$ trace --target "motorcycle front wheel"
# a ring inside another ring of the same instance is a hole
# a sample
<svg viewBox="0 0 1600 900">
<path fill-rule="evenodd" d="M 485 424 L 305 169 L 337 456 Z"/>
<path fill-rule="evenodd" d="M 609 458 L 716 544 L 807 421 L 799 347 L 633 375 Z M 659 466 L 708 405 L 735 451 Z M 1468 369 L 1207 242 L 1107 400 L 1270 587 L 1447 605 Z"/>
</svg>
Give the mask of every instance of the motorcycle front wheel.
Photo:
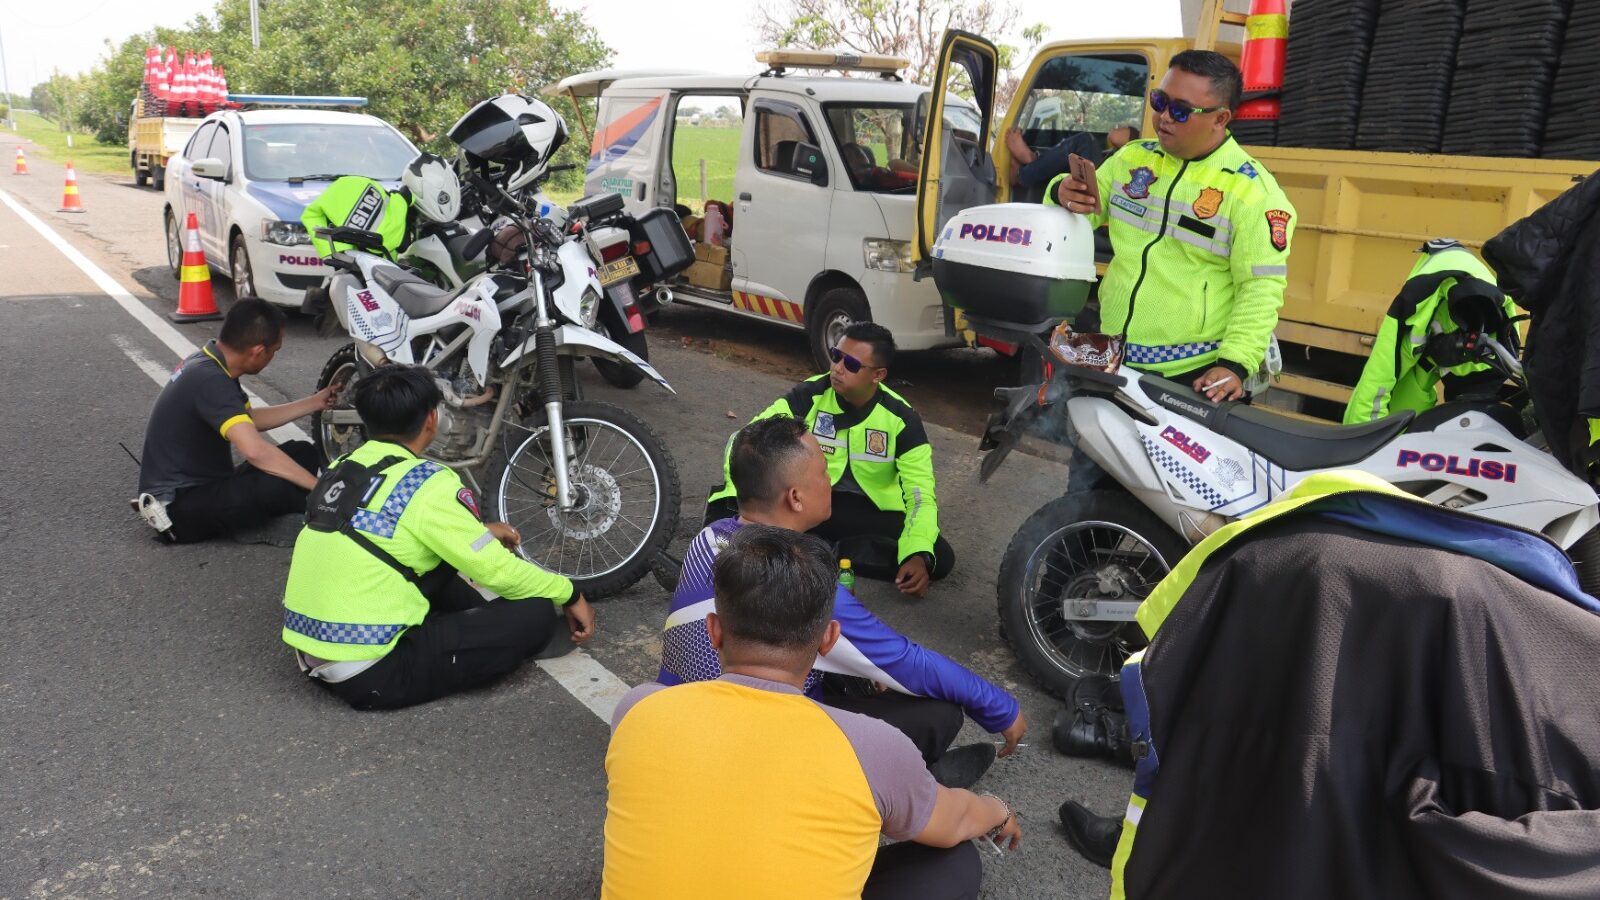
<svg viewBox="0 0 1600 900">
<path fill-rule="evenodd" d="M 1141 602 L 1189 549 L 1181 537 L 1130 495 L 1119 491 L 1085 491 L 1056 499 L 1038 510 L 1023 523 L 1005 551 L 996 588 L 1001 631 L 1025 670 L 1050 692 L 1065 699 L 1078 679 L 1092 673 L 1118 679 L 1123 662 L 1147 643 L 1138 623 L 1131 621 L 1101 621 L 1073 617 L 1070 602 Z"/>
<path fill-rule="evenodd" d="M 654 558 L 676 532 L 682 495 L 676 466 L 660 436 L 644 421 L 623 408 L 594 400 L 564 403 L 563 415 L 573 507 L 563 511 L 558 499 L 549 427 L 542 407 L 526 418 L 518 434 L 525 435 L 504 458 L 497 478 L 495 502 L 500 519 L 518 529 L 523 539 L 518 553 L 547 570 L 568 576 L 591 601 L 619 594 L 650 572 Z"/>
</svg>

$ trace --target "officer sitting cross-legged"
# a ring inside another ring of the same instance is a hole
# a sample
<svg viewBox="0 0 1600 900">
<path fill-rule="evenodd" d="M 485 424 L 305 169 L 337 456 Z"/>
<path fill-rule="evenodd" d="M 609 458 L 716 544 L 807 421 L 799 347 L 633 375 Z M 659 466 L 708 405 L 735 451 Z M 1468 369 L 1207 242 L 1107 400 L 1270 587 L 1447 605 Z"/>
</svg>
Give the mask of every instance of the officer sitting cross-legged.
<svg viewBox="0 0 1600 900">
<path fill-rule="evenodd" d="M 831 370 L 799 384 L 757 416 L 756 420 L 786 415 L 802 420 L 822 447 L 833 489 L 832 516 L 811 532 L 836 544 L 839 556 L 851 560 L 854 570 L 865 577 L 892 580 L 903 593 L 922 598 L 930 582 L 948 576 L 955 563 L 953 549 L 940 533 L 931 448 L 921 418 L 901 396 L 883 385 L 895 353 L 894 337 L 884 326 L 858 321 L 847 327 L 837 347 L 831 351 Z M 705 525 L 738 513 L 735 487 L 725 467 L 725 482 L 709 496 Z"/>
<path fill-rule="evenodd" d="M 575 642 L 585 643 L 594 633 L 594 613 L 569 579 L 543 570 L 512 553 L 521 538 L 508 524 L 481 522 L 477 501 L 455 472 L 418 456 L 437 435 L 440 391 L 430 372 L 421 366 L 384 366 L 355 383 L 352 400 L 371 440 L 331 467 L 312 489 L 305 526 L 297 539 L 285 591 L 283 640 L 293 648 L 303 671 L 356 709 L 391 709 L 422 703 L 497 680 L 543 650 L 550 641 L 560 613 L 564 614 Z M 490 603 L 462 579 L 463 574 L 508 600 Z"/>
</svg>

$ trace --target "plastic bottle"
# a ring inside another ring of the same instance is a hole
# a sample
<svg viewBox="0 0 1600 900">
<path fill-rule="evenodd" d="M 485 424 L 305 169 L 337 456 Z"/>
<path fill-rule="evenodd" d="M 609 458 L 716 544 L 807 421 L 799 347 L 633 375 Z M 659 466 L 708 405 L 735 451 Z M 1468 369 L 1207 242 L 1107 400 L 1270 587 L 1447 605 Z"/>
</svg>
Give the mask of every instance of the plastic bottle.
<svg viewBox="0 0 1600 900">
<path fill-rule="evenodd" d="M 839 563 L 839 571 L 838 584 L 853 594 L 855 586 L 855 576 L 850 559 L 841 559 Z"/>
<path fill-rule="evenodd" d="M 705 207 L 704 222 L 704 234 L 706 242 L 713 246 L 721 246 L 724 239 L 724 224 L 720 207 L 709 204 Z"/>
</svg>

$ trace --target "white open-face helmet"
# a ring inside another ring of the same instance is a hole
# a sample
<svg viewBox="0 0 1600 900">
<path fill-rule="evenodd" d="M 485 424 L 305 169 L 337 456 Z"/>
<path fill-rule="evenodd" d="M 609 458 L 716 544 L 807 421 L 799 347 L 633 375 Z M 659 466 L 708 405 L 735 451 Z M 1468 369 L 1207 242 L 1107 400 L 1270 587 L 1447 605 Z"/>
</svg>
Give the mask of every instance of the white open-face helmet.
<svg viewBox="0 0 1600 900">
<path fill-rule="evenodd" d="M 429 153 L 422 153 L 412 160 L 404 169 L 401 180 L 410 193 L 412 205 L 424 217 L 434 222 L 447 223 L 456 220 L 461 208 L 461 192 L 458 179 L 451 164 L 443 158 Z"/>
<path fill-rule="evenodd" d="M 475 164 L 486 163 L 504 172 L 506 190 L 514 192 L 526 186 L 546 172 L 554 156 L 568 138 L 568 131 L 563 119 L 549 106 L 540 100 L 517 94 L 504 94 L 479 103 L 452 126 L 447 136 L 467 153 L 468 161 Z"/>
</svg>

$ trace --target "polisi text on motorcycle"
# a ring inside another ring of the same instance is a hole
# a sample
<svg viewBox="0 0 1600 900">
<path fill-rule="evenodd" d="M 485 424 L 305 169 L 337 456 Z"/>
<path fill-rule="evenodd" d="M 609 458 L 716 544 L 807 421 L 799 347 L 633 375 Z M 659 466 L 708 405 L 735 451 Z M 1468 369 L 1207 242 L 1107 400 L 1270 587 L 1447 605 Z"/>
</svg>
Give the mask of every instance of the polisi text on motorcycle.
<svg viewBox="0 0 1600 900">
<path fill-rule="evenodd" d="M 965 239 L 1016 244 L 1027 246 L 1031 245 L 1031 229 L 997 225 L 973 224 L 962 224 L 959 234 L 960 238 Z"/>
<path fill-rule="evenodd" d="M 1513 483 L 1517 480 L 1517 465 L 1494 460 L 1484 460 L 1469 456 L 1464 467 L 1459 456 L 1434 453 L 1421 453 L 1410 450 L 1400 450 L 1396 464 L 1402 469 L 1414 464 L 1426 471 L 1435 472 Z"/>
</svg>

